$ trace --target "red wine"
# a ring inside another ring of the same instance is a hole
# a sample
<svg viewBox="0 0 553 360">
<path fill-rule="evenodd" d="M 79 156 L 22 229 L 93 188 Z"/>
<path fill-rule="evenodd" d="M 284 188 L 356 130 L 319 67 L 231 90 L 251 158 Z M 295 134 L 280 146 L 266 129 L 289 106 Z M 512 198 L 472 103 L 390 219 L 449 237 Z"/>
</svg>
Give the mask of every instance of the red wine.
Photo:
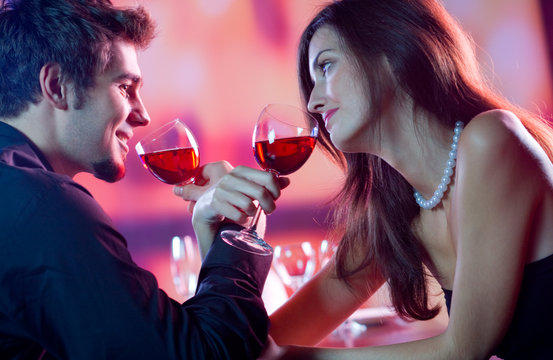
<svg viewBox="0 0 553 360">
<path fill-rule="evenodd" d="M 303 276 L 306 272 L 308 261 L 309 259 L 305 256 L 299 256 L 293 263 L 291 262 L 286 262 L 284 265 L 289 275 L 293 277 L 294 276 Z"/>
<path fill-rule="evenodd" d="M 192 148 L 180 148 L 154 152 L 141 155 L 140 157 L 145 167 L 158 179 L 169 184 L 178 184 L 183 183 L 190 179 L 194 176 L 199 165 L 199 152 Z"/>
<path fill-rule="evenodd" d="M 308 136 L 276 139 L 271 143 L 267 140 L 256 142 L 254 146 L 254 155 L 259 165 L 266 170 L 274 170 L 280 175 L 288 175 L 299 169 L 308 159 L 312 152 L 316 142 L 316 138 Z"/>
</svg>

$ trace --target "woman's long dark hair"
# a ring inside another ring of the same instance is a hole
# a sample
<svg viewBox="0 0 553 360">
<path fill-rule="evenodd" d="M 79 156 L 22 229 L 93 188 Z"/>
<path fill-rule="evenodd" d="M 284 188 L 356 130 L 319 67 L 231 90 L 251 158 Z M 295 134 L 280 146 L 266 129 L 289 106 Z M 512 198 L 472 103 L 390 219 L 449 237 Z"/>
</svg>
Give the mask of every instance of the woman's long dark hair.
<svg viewBox="0 0 553 360">
<path fill-rule="evenodd" d="M 468 123 L 473 117 L 484 111 L 499 108 L 510 110 L 520 118 L 528 130 L 544 148 L 549 157 L 553 158 L 551 130 L 542 119 L 514 106 L 485 84 L 479 71 L 472 44 L 453 19 L 436 0 L 343 0 L 331 3 L 314 18 L 305 30 L 300 40 L 298 59 L 298 73 L 303 102 L 307 103 L 313 87 L 309 72 L 308 50 L 311 39 L 320 26 L 328 25 L 336 31 L 346 52 L 351 56 L 363 76 L 372 118 L 377 120 L 382 100 L 392 83 L 383 75 L 382 56 L 387 59 L 397 82 L 412 99 L 417 108 L 434 115 L 436 119 L 452 129 L 458 120 Z M 412 230 L 412 223 L 419 213 L 419 208 L 413 197 L 413 188 L 398 172 L 381 159 L 371 154 L 354 154 L 342 153 L 333 146 L 320 116 L 316 114 L 322 129 L 320 144 L 348 171 L 343 188 L 336 198 L 333 225 L 340 242 L 336 256 L 336 274 L 346 281 L 353 274 L 369 266 L 374 267 L 388 280 L 392 302 L 400 316 L 422 320 L 434 317 L 440 308 L 430 306 L 427 290 L 427 274 L 424 267 L 425 252 Z M 350 259 L 361 249 L 365 255 L 362 262 L 352 268 Z"/>
</svg>

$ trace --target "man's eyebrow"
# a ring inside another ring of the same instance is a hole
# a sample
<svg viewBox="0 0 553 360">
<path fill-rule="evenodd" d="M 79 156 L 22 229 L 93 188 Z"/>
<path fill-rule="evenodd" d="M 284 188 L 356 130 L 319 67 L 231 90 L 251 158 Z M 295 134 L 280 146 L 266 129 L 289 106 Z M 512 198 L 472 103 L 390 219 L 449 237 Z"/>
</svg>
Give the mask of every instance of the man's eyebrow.
<svg viewBox="0 0 553 360">
<path fill-rule="evenodd" d="M 131 73 L 125 73 L 121 74 L 114 79 L 115 81 L 128 80 L 132 81 L 134 84 L 138 85 L 142 84 L 142 80 L 141 76 Z"/>
</svg>

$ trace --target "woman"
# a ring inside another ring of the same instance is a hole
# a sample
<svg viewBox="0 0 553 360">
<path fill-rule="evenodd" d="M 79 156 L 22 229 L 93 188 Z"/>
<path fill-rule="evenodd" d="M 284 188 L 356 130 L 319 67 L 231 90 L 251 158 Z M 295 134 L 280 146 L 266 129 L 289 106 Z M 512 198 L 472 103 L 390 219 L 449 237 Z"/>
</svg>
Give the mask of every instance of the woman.
<svg viewBox="0 0 553 360">
<path fill-rule="evenodd" d="M 387 281 L 393 305 L 401 317 L 425 320 L 436 316 L 440 309 L 429 305 L 427 268 L 444 289 L 450 320 L 443 334 L 423 340 L 381 347 L 342 350 L 287 347 L 268 352 L 266 357 L 311 358 L 485 359 L 490 357 L 536 359 L 553 357 L 550 335 L 553 331 L 553 189 L 553 138 L 551 128 L 538 117 L 512 105 L 486 85 L 479 73 L 471 43 L 443 7 L 434 0 L 341 0 L 328 5 L 311 22 L 302 35 L 299 50 L 299 79 L 303 98 L 309 111 L 317 115 L 323 129 L 321 142 L 333 158 L 343 164 L 348 177 L 337 199 L 333 230 L 341 238 L 335 259 L 272 315 L 271 335 L 277 344 L 314 345 L 340 323 Z M 194 214 L 197 223 L 214 223 L 223 216 L 239 222 L 252 213 L 251 198 L 270 192 L 263 188 L 269 183 L 272 195 L 279 196 L 274 184 L 265 176 L 262 182 L 252 176 L 258 170 L 236 168 L 200 199 L 201 210 Z M 269 211 L 275 206 L 266 194 L 261 205 Z M 186 188 L 185 199 L 197 199 Z M 227 207 L 241 214 L 235 217 Z"/>
</svg>

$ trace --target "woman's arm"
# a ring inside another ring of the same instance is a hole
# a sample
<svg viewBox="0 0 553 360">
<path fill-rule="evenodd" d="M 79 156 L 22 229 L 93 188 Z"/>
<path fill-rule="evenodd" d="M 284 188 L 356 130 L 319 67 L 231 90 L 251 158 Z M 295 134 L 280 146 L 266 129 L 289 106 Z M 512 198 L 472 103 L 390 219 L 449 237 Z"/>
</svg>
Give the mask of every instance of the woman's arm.
<svg viewBox="0 0 553 360">
<path fill-rule="evenodd" d="M 384 281 L 377 271 L 367 269 L 356 274 L 350 279 L 351 287 L 342 280 L 337 278 L 335 271 L 334 256 L 324 268 L 305 284 L 284 304 L 270 316 L 271 322 L 270 334 L 276 343 L 280 345 L 301 345 L 310 346 L 315 345 L 342 323 L 372 295 L 383 285 Z"/>
<path fill-rule="evenodd" d="M 545 191 L 545 180 L 539 159 L 546 155 L 514 115 L 505 111 L 495 110 L 479 115 L 468 125 L 459 149 L 457 184 L 453 195 L 451 221 L 458 252 L 450 320 L 447 333 L 449 342 L 455 345 L 455 352 L 478 358 L 486 356 L 500 343 L 510 324 L 519 294 L 524 267 L 528 261 L 527 250 L 531 240 L 534 216 Z"/>
<path fill-rule="evenodd" d="M 457 260 L 454 279 L 454 293 L 449 324 L 444 333 L 428 339 L 386 346 L 340 350 L 332 349 L 281 348 L 273 352 L 273 357 L 264 358 L 341 359 L 487 359 L 506 333 L 517 302 L 524 266 L 527 261 L 527 249 L 532 230 L 532 220 L 545 188 L 543 172 L 539 165 L 542 153 L 514 115 L 501 111 L 492 111 L 478 116 L 466 128 L 460 140 L 455 183 L 450 192 L 451 212 L 449 224 L 453 239 L 457 246 Z"/>
</svg>

